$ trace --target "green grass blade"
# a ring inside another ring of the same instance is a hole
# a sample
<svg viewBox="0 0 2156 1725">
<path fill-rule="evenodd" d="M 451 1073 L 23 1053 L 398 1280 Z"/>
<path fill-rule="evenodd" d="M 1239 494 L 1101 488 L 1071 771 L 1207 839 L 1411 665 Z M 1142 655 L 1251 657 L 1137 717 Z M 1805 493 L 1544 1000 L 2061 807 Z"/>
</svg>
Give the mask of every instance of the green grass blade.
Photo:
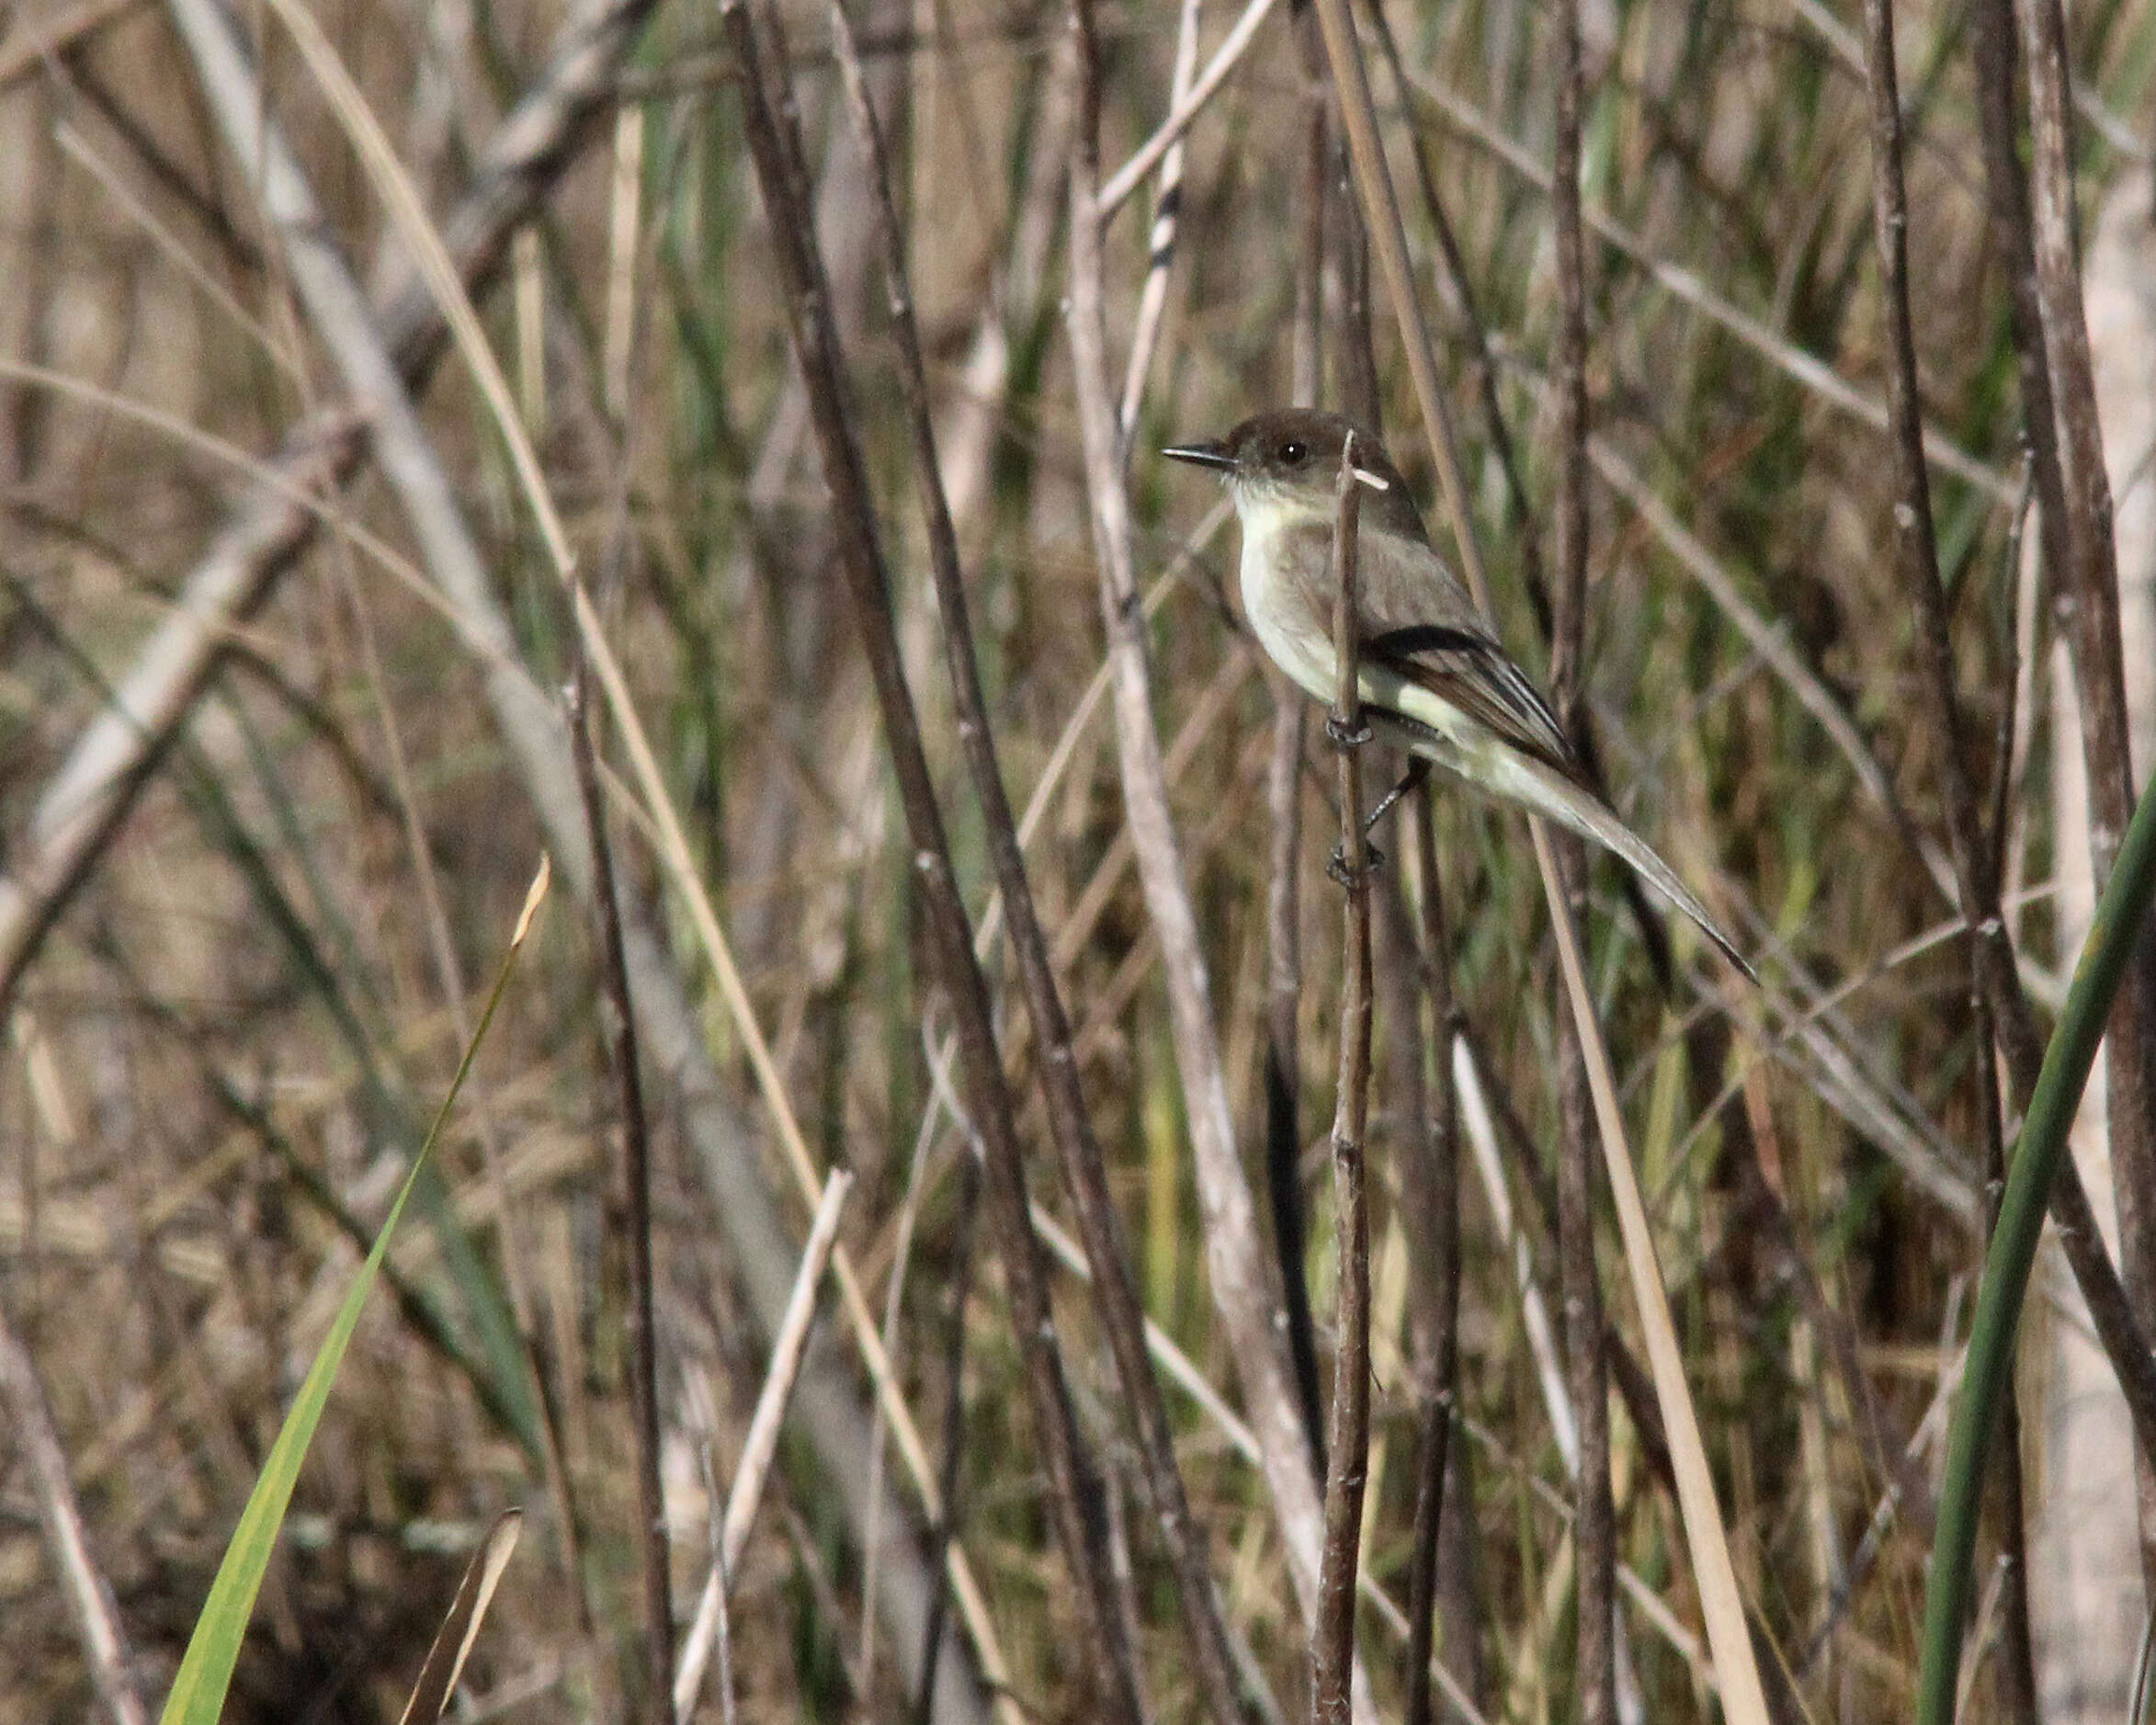
<svg viewBox="0 0 2156 1725">
<path fill-rule="evenodd" d="M 1985 1462 L 2002 1389 L 2012 1368 L 2014 1338 L 2052 1186 L 2093 1062 L 2156 885 L 2156 795 L 2142 795 L 2098 905 L 2063 1011 L 2053 1032 L 2009 1168 L 1997 1222 L 1983 1268 L 1961 1390 L 1952 1415 L 1927 1589 L 1915 1725 L 1952 1725 Z"/>
<path fill-rule="evenodd" d="M 309 1447 L 401 1214 L 449 1116 L 504 993 L 536 910 L 545 892 L 550 869 L 542 863 L 472 1038 L 420 1151 L 310 1368 L 245 1505 L 188 1644 L 162 1716 L 163 1725 L 216 1725 L 260 1585 Z"/>
</svg>

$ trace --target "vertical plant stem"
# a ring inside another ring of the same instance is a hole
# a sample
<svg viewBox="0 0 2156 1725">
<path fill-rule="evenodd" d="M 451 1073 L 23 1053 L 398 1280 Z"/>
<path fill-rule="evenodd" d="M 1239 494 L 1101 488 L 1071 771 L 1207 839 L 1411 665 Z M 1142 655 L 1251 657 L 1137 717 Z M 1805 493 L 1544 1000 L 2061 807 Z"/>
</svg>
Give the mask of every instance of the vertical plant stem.
<svg viewBox="0 0 2156 1725">
<path fill-rule="evenodd" d="M 1417 970 L 1427 1008 L 1427 1036 L 1421 1036 L 1413 1004 L 1394 1034 L 1411 1040 L 1410 1057 L 1428 1075 L 1419 1125 L 1427 1163 L 1425 1209 L 1431 1237 L 1424 1274 L 1431 1284 L 1427 1357 L 1420 1361 L 1422 1424 L 1409 1581 L 1409 1657 L 1404 1725 L 1431 1725 L 1433 1702 L 1431 1673 L 1445 1492 L 1458 1396 L 1458 1335 L 1461 1272 L 1458 1109 L 1450 1054 L 1456 1012 L 1451 985 L 1451 958 L 1437 863 L 1432 796 L 1427 785 L 1413 800 L 1412 830 L 1421 891 L 1422 936 Z M 1447 1646 L 1458 1647 L 1473 1639 L 1473 1624 L 1447 1623 Z"/>
<path fill-rule="evenodd" d="M 1043 1058 L 1038 1062 L 1047 1113 L 1085 1246 L 1095 1301 L 1138 1444 L 1146 1491 L 1171 1557 L 1201 1691 L 1218 1725 L 1239 1725 L 1235 1667 L 1208 1560 L 1207 1536 L 1193 1515 L 1175 1459 L 1165 1405 L 1146 1349 L 1144 1317 L 1108 1185 L 1106 1164 L 1081 1088 L 1070 1025 L 1057 986 L 1004 783 L 974 649 L 956 531 L 941 483 L 924 362 L 883 142 L 844 13 L 834 6 L 834 28 L 845 82 L 869 167 L 870 191 L 884 256 L 888 300 L 899 352 L 902 391 L 912 438 L 914 473 L 927 523 L 931 563 L 960 743 L 980 805 L 1032 1028 Z"/>
<path fill-rule="evenodd" d="M 1267 1038 L 1264 1067 L 1265 1167 L 1276 1251 L 1280 1265 L 1289 1352 L 1314 1473 L 1321 1480 L 1325 1469 L 1322 1396 L 1308 1277 L 1306 1215 L 1301 1186 L 1299 1011 L 1301 982 L 1299 881 L 1301 827 L 1301 772 L 1306 730 L 1306 698 L 1286 675 L 1268 664 L 1265 678 L 1274 704 L 1267 776 L 1270 843 L 1267 901 Z M 1295 404 L 1315 407 L 1322 395 L 1326 210 L 1332 148 L 1327 89 L 1321 49 L 1309 39 L 1314 27 L 1306 15 L 1295 22 L 1303 54 L 1303 158 L 1297 184 L 1298 225 L 1291 389 Z"/>
<path fill-rule="evenodd" d="M 2010 1373 L 2000 1392 L 1998 1456 L 1992 1470 L 2002 1565 L 1996 1663 L 1999 1718 L 2017 1725 L 2038 1725 L 2037 1695 L 2029 1597 L 2025 1492 L 2021 1452 L 2021 1424 L 2016 1390 Z M 1983 1090 L 1986 1245 L 1996 1230 L 1998 1197 L 2005 1177 L 2004 1141 L 2000 1109 L 2000 1084 L 1989 1004 L 1979 989 L 1974 995 L 1978 1051 L 1978 1081 Z"/>
<path fill-rule="evenodd" d="M 964 1439 L 964 1359 L 967 1308 L 975 1265 L 975 1238 L 981 1158 L 969 1155 L 962 1168 L 952 1252 L 956 1265 L 948 1296 L 949 1303 L 945 1364 L 947 1380 L 940 1486 L 943 1512 L 931 1534 L 930 1573 L 936 1578 L 929 1596 L 920 1666 L 921 1675 L 912 1711 L 913 1725 L 930 1725 L 949 1591 L 943 1579 L 948 1551 L 957 1533 Z"/>
<path fill-rule="evenodd" d="M 1123 1636 L 1107 1567 L 1097 1478 L 1078 1429 L 1061 1365 L 1038 1243 L 1031 1230 L 1013 1107 L 997 1050 L 984 982 L 976 960 L 893 625 L 889 588 L 865 466 L 814 233 L 799 151 L 766 96 L 754 28 L 741 0 L 723 0 L 721 14 L 739 71 L 744 125 L 781 267 L 793 344 L 808 390 L 854 618 L 867 653 L 913 853 L 931 964 L 954 1014 L 963 1093 L 984 1147 L 987 1187 L 1035 1428 L 1050 1485 L 1050 1508 L 1072 1572 L 1084 1640 L 1075 1663 L 1090 1674 L 1094 1704 L 1110 1720 L 1135 1722 L 1140 1716 L 1132 1651 Z"/>
<path fill-rule="evenodd" d="M 1603 1311 L 1594 1243 L 1593 1107 L 1583 1047 L 1571 1016 L 1559 1012 L 1557 1048 L 1560 1135 L 1557 1173 L 1557 1232 L 1567 1381 L 1578 1433 L 1577 1512 L 1573 1530 L 1576 1563 L 1575 1676 L 1582 1725 L 1614 1725 L 1617 1714 L 1615 1524 Z M 1555 529 L 1551 683 L 1560 721 L 1576 745 L 1584 732 L 1583 684 L 1589 537 L 1585 286 L 1580 187 L 1583 82 L 1577 0 L 1558 0 L 1554 7 L 1557 96 L 1551 204 L 1560 310 L 1550 385 L 1556 393 L 1559 481 Z M 1585 927 L 1587 865 L 1584 846 L 1575 836 L 1550 834 L 1571 918 Z"/>
<path fill-rule="evenodd" d="M 1995 1468 L 1998 1535 L 2002 1556 L 2000 1620 L 1996 1665 L 1999 1714 L 2014 1725 L 2040 1725 L 2029 1587 L 2028 1547 L 2018 1392 L 2011 1376 L 2003 1389 L 1999 1417 L 2002 1438 Z M 2004 1095 L 1997 1050 L 1995 1016 L 1972 968 L 1971 996 L 1976 1032 L 1977 1072 L 1984 1135 L 1983 1239 L 1987 1250 L 1995 1229 L 2005 1174 Z M 2005 654 L 2004 699 L 1994 732 L 1994 779 L 1990 813 L 1989 878 L 1998 880 L 2003 874 L 2014 775 L 2012 746 L 2019 672 L 2014 661 L 2017 646 L 2010 626 Z M 2022 530 L 2028 508 L 2030 474 L 2025 470 L 2022 495 L 2014 507 L 2002 561 L 2002 578 L 2011 585 L 2021 563 Z"/>
<path fill-rule="evenodd" d="M 1327 727 L 1340 757 L 1341 868 L 1345 898 L 1338 1092 L 1332 1134 L 1338 1277 L 1335 1369 L 1324 1500 L 1324 1538 L 1319 1571 L 1318 1610 L 1311 1640 L 1313 1716 L 1318 1725 L 1349 1725 L 1356 1572 L 1368 1446 L 1370 1280 L 1365 1149 L 1371 1061 L 1372 948 L 1367 848 L 1363 831 L 1360 746 L 1367 738 L 1357 687 L 1358 603 L 1356 575 L 1359 485 L 1353 433 L 1345 441 L 1337 487 L 1333 562 L 1337 692 Z"/>
<path fill-rule="evenodd" d="M 619 1091 L 629 1241 L 629 1305 L 632 1340 L 631 1402 L 637 1454 L 638 1547 L 642 1566 L 645 1612 L 646 1704 L 652 1717 L 670 1721 L 674 1719 L 675 1635 L 660 1465 L 660 1436 L 657 1402 L 649 1133 L 616 878 L 592 743 L 586 697 L 588 675 L 579 635 L 575 640 L 566 716 L 577 783 L 583 799 L 593 867 L 594 900 L 602 936 L 605 1002 L 599 1016 L 608 1059 Z"/>
<path fill-rule="evenodd" d="M 1179 140 L 1163 156 L 1154 201 L 1147 275 L 1140 292 L 1118 415 L 1119 429 L 1128 457 L 1164 313 L 1169 276 L 1174 258 L 1181 210 L 1186 155 L 1185 141 Z M 1182 0 L 1170 99 L 1172 108 L 1186 98 L 1197 70 L 1198 0 Z"/>
<path fill-rule="evenodd" d="M 0 1405 L 8 1413 L 12 1448 L 30 1481 L 52 1565 L 59 1572 L 90 1680 L 110 1725 L 145 1725 L 147 1717 L 134 1669 L 135 1659 L 108 1581 L 97 1563 L 44 1383 L 29 1349 L 16 1333 L 6 1304 L 0 1301 Z"/>
</svg>

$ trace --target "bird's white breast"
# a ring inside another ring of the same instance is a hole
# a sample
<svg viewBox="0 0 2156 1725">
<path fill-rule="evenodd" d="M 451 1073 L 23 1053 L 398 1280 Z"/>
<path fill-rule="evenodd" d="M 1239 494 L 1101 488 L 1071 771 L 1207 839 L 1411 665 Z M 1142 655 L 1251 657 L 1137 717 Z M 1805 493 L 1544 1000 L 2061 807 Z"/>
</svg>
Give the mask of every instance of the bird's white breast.
<svg viewBox="0 0 2156 1725">
<path fill-rule="evenodd" d="M 1336 698 L 1335 661 L 1329 634 L 1332 618 L 1313 619 L 1301 595 L 1280 573 L 1289 550 L 1282 542 L 1286 529 L 1299 519 L 1293 506 L 1272 497 L 1241 499 L 1242 550 L 1239 573 L 1243 607 L 1254 630 L 1268 656 L 1307 693 L 1326 703 Z"/>
</svg>

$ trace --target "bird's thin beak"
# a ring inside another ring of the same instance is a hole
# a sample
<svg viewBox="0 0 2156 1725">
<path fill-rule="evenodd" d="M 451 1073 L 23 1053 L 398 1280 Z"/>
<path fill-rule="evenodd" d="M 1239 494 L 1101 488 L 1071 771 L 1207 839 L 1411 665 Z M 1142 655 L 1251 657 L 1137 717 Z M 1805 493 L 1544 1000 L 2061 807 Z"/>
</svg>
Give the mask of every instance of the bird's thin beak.
<svg viewBox="0 0 2156 1725">
<path fill-rule="evenodd" d="M 1187 445 L 1164 448 L 1161 452 L 1166 457 L 1193 464 L 1227 471 L 1234 471 L 1235 463 L 1224 447 L 1216 440 Z"/>
</svg>

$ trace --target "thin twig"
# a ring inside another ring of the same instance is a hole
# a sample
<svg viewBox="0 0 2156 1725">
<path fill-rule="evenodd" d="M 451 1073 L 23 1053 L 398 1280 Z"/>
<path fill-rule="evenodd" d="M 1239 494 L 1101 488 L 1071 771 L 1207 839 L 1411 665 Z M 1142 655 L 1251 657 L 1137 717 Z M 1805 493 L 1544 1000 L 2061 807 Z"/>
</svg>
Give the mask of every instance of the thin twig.
<svg viewBox="0 0 2156 1725">
<path fill-rule="evenodd" d="M 1134 321 L 1118 420 L 1128 459 L 1147 379 L 1162 326 L 1179 224 L 1186 156 L 1185 142 L 1179 138 L 1163 156 L 1154 199 L 1147 272 Z M 1200 0 L 1182 0 L 1171 86 L 1171 106 L 1178 106 L 1187 97 L 1196 72 Z"/>
<path fill-rule="evenodd" d="M 680 1713 L 671 1704 L 676 1661 L 661 1468 L 652 1237 L 650 1138 L 616 875 L 595 760 L 587 701 L 588 670 L 577 637 L 565 714 L 591 850 L 596 913 L 601 931 L 606 1008 L 598 1015 L 607 1058 L 619 1095 L 623 1140 L 622 1175 L 627 1200 L 629 1304 L 632 1346 L 632 1413 L 637 1451 L 638 1548 L 642 1561 L 648 1691 L 654 1706 L 666 1702 L 669 1720 Z"/>
<path fill-rule="evenodd" d="M 1356 466 L 1356 437 L 1346 437 L 1336 489 L 1333 562 L 1336 694 L 1327 727 L 1340 758 L 1341 871 L 1345 896 L 1339 1071 L 1332 1142 L 1338 1281 L 1335 1365 L 1325 1485 L 1324 1532 L 1311 1641 L 1311 1685 L 1316 1725 L 1348 1725 L 1352 1713 L 1356 1580 L 1369 1439 L 1370 1269 L 1365 1152 L 1371 1061 L 1372 948 L 1367 847 L 1364 832 L 1360 747 L 1367 738 L 1358 689 L 1357 542 L 1361 478 Z"/>
<path fill-rule="evenodd" d="M 1433 1697 L 1430 1680 L 1446 1484 L 1452 1458 L 1450 1438 L 1458 1400 L 1458 1326 L 1462 1264 L 1458 1165 L 1459 1113 L 1449 1049 L 1456 1010 L 1451 987 L 1451 957 L 1436 854 L 1433 800 L 1427 785 L 1414 801 L 1412 833 L 1421 901 L 1421 939 L 1415 967 L 1421 989 L 1402 989 L 1391 1034 L 1404 1043 L 1399 1063 L 1419 1081 L 1403 1090 L 1402 1103 L 1421 1102 L 1410 1129 L 1415 1141 L 1402 1164 L 1401 1182 L 1413 1217 L 1427 1235 L 1418 1283 L 1426 1283 L 1427 1328 L 1417 1362 L 1421 1425 L 1409 1587 L 1409 1661 L 1404 1725 L 1431 1725 Z M 1447 1646 L 1471 1646 L 1478 1630 L 1472 1622 L 1449 1622 Z M 1427 1034 L 1415 1009 L 1418 992 L 1427 1003 Z M 1424 1049 L 1436 1051 L 1425 1063 Z"/>
<path fill-rule="evenodd" d="M 786 1310 L 772 1340 L 770 1363 L 747 1429 L 726 1502 L 714 1559 L 668 1689 L 676 1718 L 691 1718 L 707 1663 L 714 1651 L 725 1597 L 739 1569 L 776 1453 L 778 1435 L 799 1376 L 811 1329 L 817 1290 L 830 1260 L 840 1215 L 854 1176 L 840 1169 L 828 1181 L 809 1233 Z"/>
<path fill-rule="evenodd" d="M 1602 1296 L 1594 1244 L 1593 1108 L 1585 1058 L 1573 1018 L 1560 1012 L 1556 1042 L 1560 1135 L 1557 1150 L 1557 1243 L 1568 1387 L 1579 1434 L 1580 1465 L 1576 1480 L 1574 1676 L 1583 1725 L 1614 1725 L 1617 1716 L 1615 1520 Z M 1589 523 L 1586 286 L 1579 178 L 1583 90 L 1578 0 L 1556 0 L 1554 35 L 1556 104 L 1551 199 L 1560 308 L 1549 388 L 1555 396 L 1558 478 L 1553 552 L 1551 688 L 1560 725 L 1578 749 L 1585 734 L 1584 662 Z M 1584 923 L 1587 866 L 1584 844 L 1571 834 L 1550 834 L 1571 920 Z"/>
<path fill-rule="evenodd" d="M 9 1414 L 17 1453 L 30 1475 L 40 1524 L 75 1625 L 93 1687 L 112 1725 L 146 1725 L 147 1713 L 131 1668 L 134 1661 L 109 1584 L 91 1551 L 87 1531 L 40 1376 L 28 1348 L 13 1331 L 5 1304 L 0 1302 L 0 1403 Z"/>
<path fill-rule="evenodd" d="M 1244 10 L 1188 91 L 1152 135 L 1116 172 L 1100 184 L 1095 201 L 1099 220 L 1105 224 L 1182 138 L 1222 85 L 1247 48 L 1271 8 L 1274 0 L 1249 0 Z"/>
</svg>

